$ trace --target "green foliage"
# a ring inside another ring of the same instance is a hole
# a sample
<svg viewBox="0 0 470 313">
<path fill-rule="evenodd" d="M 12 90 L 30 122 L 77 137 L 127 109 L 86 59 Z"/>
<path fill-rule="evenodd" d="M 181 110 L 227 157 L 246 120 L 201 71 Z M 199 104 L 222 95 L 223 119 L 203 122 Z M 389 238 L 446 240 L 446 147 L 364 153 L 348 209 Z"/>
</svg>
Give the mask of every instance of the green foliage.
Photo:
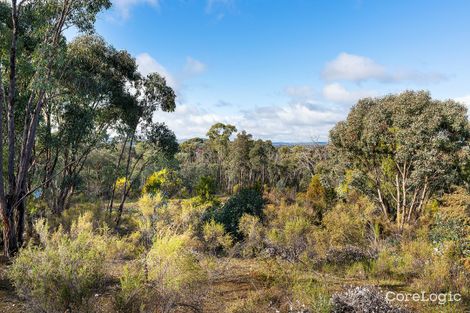
<svg viewBox="0 0 470 313">
<path fill-rule="evenodd" d="M 162 232 L 156 236 L 153 244 L 145 257 L 125 268 L 120 278 L 120 289 L 114 297 L 114 308 L 120 312 L 142 313 L 155 312 L 170 313 L 179 307 L 199 307 L 202 296 L 206 293 L 203 287 L 206 282 L 207 277 L 205 272 L 194 255 L 191 251 L 191 237 L 187 234 L 174 234 L 167 232 Z"/>
<path fill-rule="evenodd" d="M 163 196 L 168 197 L 174 196 L 178 191 L 181 186 L 181 181 L 176 172 L 170 169 L 165 168 L 154 173 L 148 177 L 144 185 L 143 189 L 143 193 L 147 193 L 154 194 L 158 192 L 161 192 Z"/>
<path fill-rule="evenodd" d="M 406 91 L 400 94 L 373 99 L 369 98 L 360 100 L 350 112 L 346 120 L 337 124 L 330 132 L 331 150 L 338 163 L 343 164 L 343 172 L 353 170 L 356 175 L 349 185 L 374 200 L 381 209 L 384 216 L 398 225 L 400 229 L 420 216 L 428 200 L 438 192 L 446 191 L 446 187 L 459 180 L 460 156 L 468 146 L 470 131 L 465 107 L 451 100 L 441 101 L 432 99 L 428 92 Z M 417 194 L 424 194 L 423 198 L 416 201 Z"/>
<path fill-rule="evenodd" d="M 244 257 L 253 257 L 263 250 L 264 244 L 265 229 L 261 222 L 259 217 L 247 214 L 243 214 L 239 222 L 239 230 L 243 237 L 243 249 L 242 253 Z"/>
<path fill-rule="evenodd" d="M 283 201 L 279 206 L 273 205 L 268 205 L 264 211 L 266 218 L 266 238 L 268 246 L 275 249 L 278 254 L 282 255 L 292 261 L 298 261 L 301 256 L 305 255 L 305 252 L 313 246 L 310 239 L 314 226 L 315 217 L 312 213 L 311 209 L 298 204 L 288 205 Z"/>
<path fill-rule="evenodd" d="M 146 263 L 148 271 L 148 279 L 157 283 L 157 285 L 165 291 L 172 292 L 180 291 L 205 278 L 204 274 L 196 258 L 189 250 L 190 238 L 187 234 L 178 235 L 166 234 L 156 236 L 152 247 L 146 257 Z"/>
<path fill-rule="evenodd" d="M 138 211 L 136 218 L 137 225 L 141 239 L 145 247 L 150 247 L 152 243 L 157 230 L 157 224 L 160 212 L 166 205 L 161 194 L 161 193 L 150 194 L 146 193 L 139 198 L 137 203 Z"/>
<path fill-rule="evenodd" d="M 241 236 L 238 227 L 240 219 L 244 213 L 259 217 L 263 215 L 264 200 L 260 191 L 255 189 L 243 189 L 231 197 L 229 199 L 223 206 L 215 211 L 214 220 L 223 225 L 226 231 L 236 238 L 240 238 Z"/>
<path fill-rule="evenodd" d="M 303 252 L 307 249 L 308 239 L 307 240 L 308 235 L 311 230 L 312 224 L 306 219 L 302 217 L 294 217 L 287 220 L 283 223 L 282 228 L 273 228 L 268 232 L 267 237 L 271 245 L 284 252 L 290 260 L 298 260 L 302 252 Z"/>
<path fill-rule="evenodd" d="M 399 247 L 388 247 L 380 252 L 378 258 L 373 266 L 373 271 L 377 276 L 390 278 L 392 277 L 396 277 L 410 281 L 414 278 L 418 277 L 423 270 L 425 265 L 433 260 L 433 248 L 429 243 L 416 240 L 417 241 L 403 242 Z"/>
<path fill-rule="evenodd" d="M 453 193 L 444 195 L 442 198 L 442 203 L 439 207 L 434 217 L 434 220 L 430 226 L 429 237 L 432 242 L 439 245 L 443 244 L 446 242 L 451 241 L 456 243 L 462 257 L 470 258 L 470 195 L 464 188 L 457 188 Z"/>
<path fill-rule="evenodd" d="M 470 296 L 470 271 L 463 266 L 461 262 L 456 262 L 456 254 L 459 254 L 458 247 L 451 243 L 448 243 L 441 248 L 439 252 L 434 254 L 431 261 L 424 264 L 419 274 L 417 279 L 415 279 L 413 285 L 420 290 L 425 290 L 431 293 L 444 292 L 458 292 L 465 296 Z"/>
<path fill-rule="evenodd" d="M 201 176 L 198 183 L 196 186 L 196 194 L 204 201 L 212 200 L 215 194 L 217 186 L 215 181 L 212 177 L 208 176 Z"/>
<path fill-rule="evenodd" d="M 60 229 L 52 233 L 48 233 L 48 224 L 43 220 L 38 221 L 36 228 L 40 238 L 40 246 L 30 245 L 22 250 L 14 260 L 10 270 L 9 275 L 18 293 L 27 299 L 37 308 L 42 311 L 63 313 L 68 310 L 76 312 L 85 312 L 95 289 L 102 283 L 105 274 L 108 239 L 106 235 L 94 232 L 90 216 L 83 216 L 72 225 L 70 234 L 65 233 Z"/>
<path fill-rule="evenodd" d="M 375 210 L 375 206 L 365 197 L 359 197 L 357 198 L 353 198 L 349 201 L 345 203 L 339 203 L 332 209 L 326 213 L 323 219 L 323 228 L 318 233 L 322 238 L 318 237 L 318 244 L 323 246 L 326 250 L 327 247 L 354 245 L 359 246 L 365 246 L 368 242 L 369 236 L 373 230 L 369 228 L 374 218 L 373 214 Z"/>
<path fill-rule="evenodd" d="M 312 209 L 314 214 L 317 221 L 320 222 L 326 210 L 327 206 L 327 192 L 320 180 L 320 175 L 317 174 L 313 176 L 310 182 L 306 192 L 305 199 L 306 205 Z"/>
<path fill-rule="evenodd" d="M 232 245 L 232 239 L 230 235 L 225 233 L 224 227 L 222 224 L 216 223 L 212 218 L 212 220 L 204 224 L 203 229 L 203 242 L 206 249 L 208 251 L 212 254 L 216 255 L 220 255 L 222 253 L 227 251 Z"/>
<path fill-rule="evenodd" d="M 128 313 L 139 313 L 143 311 L 145 301 L 145 274 L 141 267 L 141 264 L 134 264 L 136 263 L 124 266 L 119 280 L 120 282 L 120 288 L 114 296 L 114 300 L 113 305 L 117 312 Z"/>
</svg>

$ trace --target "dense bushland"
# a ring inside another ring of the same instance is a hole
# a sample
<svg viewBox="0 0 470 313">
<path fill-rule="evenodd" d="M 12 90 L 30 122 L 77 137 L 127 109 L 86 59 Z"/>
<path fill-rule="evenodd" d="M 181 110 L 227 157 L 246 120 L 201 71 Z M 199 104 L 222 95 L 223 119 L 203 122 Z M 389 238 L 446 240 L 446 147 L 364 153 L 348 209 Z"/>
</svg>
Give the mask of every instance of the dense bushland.
<svg viewBox="0 0 470 313">
<path fill-rule="evenodd" d="M 15 291 L 31 312 L 212 312 L 244 312 L 405 312 L 400 303 L 387 303 L 383 298 L 386 290 L 435 293 L 460 293 L 463 301 L 451 303 L 413 303 L 408 310 L 424 312 L 465 312 L 470 301 L 470 129 L 466 107 L 452 100 L 434 100 L 426 91 L 408 91 L 379 98 L 360 99 L 346 118 L 331 130 L 328 144 L 275 146 L 229 124 L 216 123 L 208 130 L 206 138 L 192 138 L 179 144 L 170 128 L 153 120 L 155 110 L 174 111 L 176 94 L 161 75 L 154 73 L 144 76 L 138 70 L 136 61 L 128 52 L 117 50 L 94 32 L 93 25 L 98 13 L 112 4 L 108 0 L 62 1 L 0 1 L 0 180 L 1 246 L 8 265 L 4 266 Z M 226 300 L 222 291 L 229 285 L 239 285 L 244 295 Z M 71 42 L 63 34 L 69 27 L 80 32 Z"/>
</svg>

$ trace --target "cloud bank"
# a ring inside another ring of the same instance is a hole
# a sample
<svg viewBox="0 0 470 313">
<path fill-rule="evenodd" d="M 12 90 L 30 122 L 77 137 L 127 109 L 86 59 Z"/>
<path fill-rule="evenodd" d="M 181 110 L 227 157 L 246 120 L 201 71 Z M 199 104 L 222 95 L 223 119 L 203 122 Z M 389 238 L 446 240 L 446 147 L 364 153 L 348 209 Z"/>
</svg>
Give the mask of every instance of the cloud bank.
<svg viewBox="0 0 470 313">
<path fill-rule="evenodd" d="M 389 70 L 384 66 L 367 57 L 342 52 L 333 60 L 328 62 L 322 72 L 322 76 L 325 80 L 330 81 L 340 80 L 347 81 L 360 82 L 368 80 L 374 80 L 389 83 L 394 83 L 407 81 L 421 83 L 436 83 L 446 79 L 446 77 L 439 73 L 428 73 L 412 70 Z"/>
</svg>

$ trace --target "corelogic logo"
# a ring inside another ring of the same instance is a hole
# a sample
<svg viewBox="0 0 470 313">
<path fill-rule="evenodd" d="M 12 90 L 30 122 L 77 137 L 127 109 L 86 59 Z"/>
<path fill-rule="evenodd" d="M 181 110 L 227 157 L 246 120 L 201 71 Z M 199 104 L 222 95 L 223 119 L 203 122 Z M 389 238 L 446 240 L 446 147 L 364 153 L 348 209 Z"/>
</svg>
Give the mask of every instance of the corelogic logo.
<svg viewBox="0 0 470 313">
<path fill-rule="evenodd" d="M 427 293 L 423 291 L 420 293 L 402 293 L 398 292 L 388 291 L 386 294 L 386 300 L 389 302 L 397 301 L 400 302 L 430 302 L 437 303 L 443 305 L 449 302 L 459 302 L 462 298 L 461 294 L 457 293 L 447 292 L 449 293 Z"/>
</svg>

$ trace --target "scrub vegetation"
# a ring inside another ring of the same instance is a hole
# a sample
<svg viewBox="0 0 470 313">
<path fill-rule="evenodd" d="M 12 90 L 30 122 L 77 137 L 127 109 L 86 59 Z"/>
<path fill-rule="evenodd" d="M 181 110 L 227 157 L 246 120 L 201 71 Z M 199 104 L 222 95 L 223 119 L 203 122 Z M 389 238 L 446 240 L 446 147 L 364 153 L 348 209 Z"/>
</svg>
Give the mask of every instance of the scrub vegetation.
<svg viewBox="0 0 470 313">
<path fill-rule="evenodd" d="M 248 313 L 259 312 L 467 312 L 470 301 L 470 127 L 465 106 L 454 101 L 433 99 L 428 91 L 411 91 L 358 100 L 345 119 L 331 129 L 328 144 L 277 146 L 270 141 L 260 140 L 230 124 L 217 123 L 207 130 L 207 136 L 178 142 L 173 132 L 164 124 L 152 120 L 156 110 L 174 111 L 176 94 L 159 73 L 140 75 L 134 58 L 128 52 L 114 48 L 92 30 L 97 14 L 110 6 L 109 0 L 15 1 L 0 3 L 0 200 L 1 223 L 0 312 L 133 312 L 137 313 L 204 312 Z M 386 301 L 388 291 L 396 293 L 459 294 L 461 300 L 442 303 Z M 65 39 L 64 30 L 73 27 L 81 34 L 71 41 Z"/>
</svg>

